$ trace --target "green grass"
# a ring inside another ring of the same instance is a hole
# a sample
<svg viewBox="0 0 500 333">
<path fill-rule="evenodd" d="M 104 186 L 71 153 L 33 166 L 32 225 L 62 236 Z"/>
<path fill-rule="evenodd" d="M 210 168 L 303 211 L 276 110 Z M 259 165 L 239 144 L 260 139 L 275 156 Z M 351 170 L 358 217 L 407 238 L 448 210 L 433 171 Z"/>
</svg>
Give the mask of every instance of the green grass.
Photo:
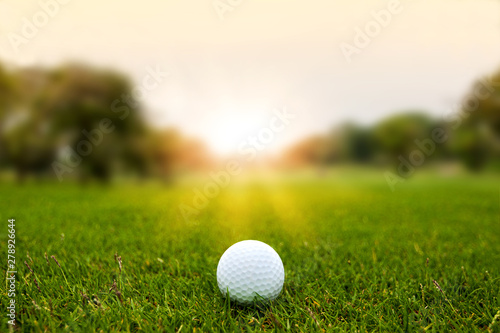
<svg viewBox="0 0 500 333">
<path fill-rule="evenodd" d="M 17 289 L 17 328 L 23 331 L 179 331 L 183 332 L 204 331 L 286 330 L 307 332 L 318 331 L 373 331 L 396 332 L 419 331 L 486 331 L 500 307 L 500 178 L 493 176 L 445 178 L 427 176 L 399 185 L 394 193 L 390 191 L 381 173 L 374 177 L 336 174 L 327 178 L 308 176 L 238 182 L 221 192 L 198 216 L 186 221 L 179 213 L 178 204 L 191 202 L 193 184 L 188 183 L 171 187 L 155 185 L 109 187 L 67 185 L 2 185 L 0 204 L 4 226 L 1 235 L 0 248 L 7 250 L 7 218 L 16 218 L 18 284 Z M 258 239 L 273 246 L 283 259 L 286 275 L 285 286 L 279 298 L 267 306 L 240 307 L 229 303 L 220 295 L 216 280 L 216 269 L 219 258 L 230 245 L 243 239 Z M 1 309 L 7 306 L 6 288 L 2 285 Z M 0 331 L 7 331 L 6 315 L 2 314 Z M 122 257 L 123 271 L 115 260 L 115 253 Z M 433 279 L 439 284 L 443 292 L 436 289 Z M 24 261 L 34 270 L 31 274 Z M 52 254 L 62 267 L 51 258 Z"/>
</svg>

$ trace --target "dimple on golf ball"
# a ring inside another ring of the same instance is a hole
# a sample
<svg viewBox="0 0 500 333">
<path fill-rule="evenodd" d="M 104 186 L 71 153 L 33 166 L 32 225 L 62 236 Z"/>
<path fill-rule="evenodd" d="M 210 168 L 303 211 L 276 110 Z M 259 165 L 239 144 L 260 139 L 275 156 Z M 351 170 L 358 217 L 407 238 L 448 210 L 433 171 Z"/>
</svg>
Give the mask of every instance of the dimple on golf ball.
<svg viewBox="0 0 500 333">
<path fill-rule="evenodd" d="M 270 246 L 262 242 L 254 240 L 246 240 L 237 243 L 228 248 L 224 253 L 219 261 L 217 269 L 217 280 L 219 289 L 225 297 L 228 291 L 230 299 L 241 304 L 249 304 L 255 301 L 270 301 L 276 299 L 281 292 L 285 278 L 285 274 L 283 264 L 277 252 Z"/>
</svg>

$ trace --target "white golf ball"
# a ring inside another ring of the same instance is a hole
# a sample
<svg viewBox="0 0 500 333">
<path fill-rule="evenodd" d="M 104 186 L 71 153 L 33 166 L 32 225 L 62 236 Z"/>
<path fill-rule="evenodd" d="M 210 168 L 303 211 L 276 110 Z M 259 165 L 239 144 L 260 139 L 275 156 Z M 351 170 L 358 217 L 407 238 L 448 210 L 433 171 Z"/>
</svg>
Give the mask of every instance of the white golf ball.
<svg viewBox="0 0 500 333">
<path fill-rule="evenodd" d="M 220 291 L 225 297 L 228 291 L 230 299 L 242 304 L 249 304 L 255 301 L 270 301 L 276 299 L 280 293 L 282 289 L 285 277 L 284 267 L 280 257 L 274 249 L 268 245 L 262 242 L 253 240 L 246 240 L 237 243 L 228 248 L 219 261 L 217 269 L 217 280 Z"/>
</svg>

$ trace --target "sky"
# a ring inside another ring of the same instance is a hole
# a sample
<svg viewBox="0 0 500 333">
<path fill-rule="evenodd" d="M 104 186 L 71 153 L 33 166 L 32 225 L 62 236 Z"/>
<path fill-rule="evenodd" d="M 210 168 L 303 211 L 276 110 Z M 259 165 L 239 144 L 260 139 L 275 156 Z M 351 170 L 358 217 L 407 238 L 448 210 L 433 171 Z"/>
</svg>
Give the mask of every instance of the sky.
<svg viewBox="0 0 500 333">
<path fill-rule="evenodd" d="M 142 100 L 151 123 L 158 127 L 175 126 L 188 135 L 203 139 L 214 152 L 222 154 L 230 153 L 249 137 L 257 135 L 272 123 L 277 111 L 285 111 L 294 116 L 266 147 L 272 153 L 310 134 L 327 131 L 347 120 L 369 125 L 395 113 L 419 109 L 439 118 L 448 113 L 468 91 L 473 81 L 500 68 L 500 1 L 494 0 L 252 0 L 149 0 L 145 1 L 95 0 L 0 0 L 0 61 L 17 66 L 41 65 L 56 66 L 69 61 L 78 61 L 101 67 L 113 67 L 131 76 L 139 87 L 152 68 L 169 73 L 154 89 L 147 90 Z M 371 33 L 362 43 L 355 44 L 357 35 L 367 32 Z M 346 58 L 345 48 L 357 49 Z M 374 12 L 385 20 L 377 21 Z"/>
</svg>

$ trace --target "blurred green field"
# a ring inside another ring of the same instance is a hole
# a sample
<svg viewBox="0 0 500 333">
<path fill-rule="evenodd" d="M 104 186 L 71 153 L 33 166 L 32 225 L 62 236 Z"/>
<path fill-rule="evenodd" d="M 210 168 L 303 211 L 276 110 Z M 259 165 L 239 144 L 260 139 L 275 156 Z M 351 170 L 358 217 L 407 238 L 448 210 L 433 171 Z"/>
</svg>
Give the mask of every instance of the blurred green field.
<svg viewBox="0 0 500 333">
<path fill-rule="evenodd" d="M 309 175 L 242 180 L 221 191 L 198 216 L 185 220 L 179 212 L 179 203 L 191 203 L 194 183 L 188 182 L 169 187 L 154 184 L 102 187 L 95 185 L 84 187 L 68 184 L 52 184 L 2 185 L 0 204 L 5 226 L 1 232 L 1 248 L 7 249 L 7 218 L 16 218 L 18 328 L 22 331 L 138 331 L 165 330 L 170 332 L 263 330 L 320 331 L 483 331 L 499 329 L 493 318 L 500 309 L 500 178 L 492 175 L 451 177 L 423 176 L 399 185 L 394 193 L 390 191 L 382 175 L 344 174 L 334 172 L 325 178 Z M 219 258 L 230 245 L 243 239 L 258 239 L 274 247 L 284 262 L 286 277 L 284 289 L 279 298 L 268 306 L 239 307 L 221 298 L 216 281 L 216 269 Z M 1 308 L 6 309 L 8 298 L 1 297 Z M 122 258 L 122 272 L 115 258 L 115 253 Z M 7 331 L 5 315 L 0 330 Z M 441 286 L 442 292 L 437 289 L 433 279 Z M 6 296 L 6 287 L 2 285 L 2 295 Z M 62 268 L 51 258 L 53 254 Z"/>
</svg>

